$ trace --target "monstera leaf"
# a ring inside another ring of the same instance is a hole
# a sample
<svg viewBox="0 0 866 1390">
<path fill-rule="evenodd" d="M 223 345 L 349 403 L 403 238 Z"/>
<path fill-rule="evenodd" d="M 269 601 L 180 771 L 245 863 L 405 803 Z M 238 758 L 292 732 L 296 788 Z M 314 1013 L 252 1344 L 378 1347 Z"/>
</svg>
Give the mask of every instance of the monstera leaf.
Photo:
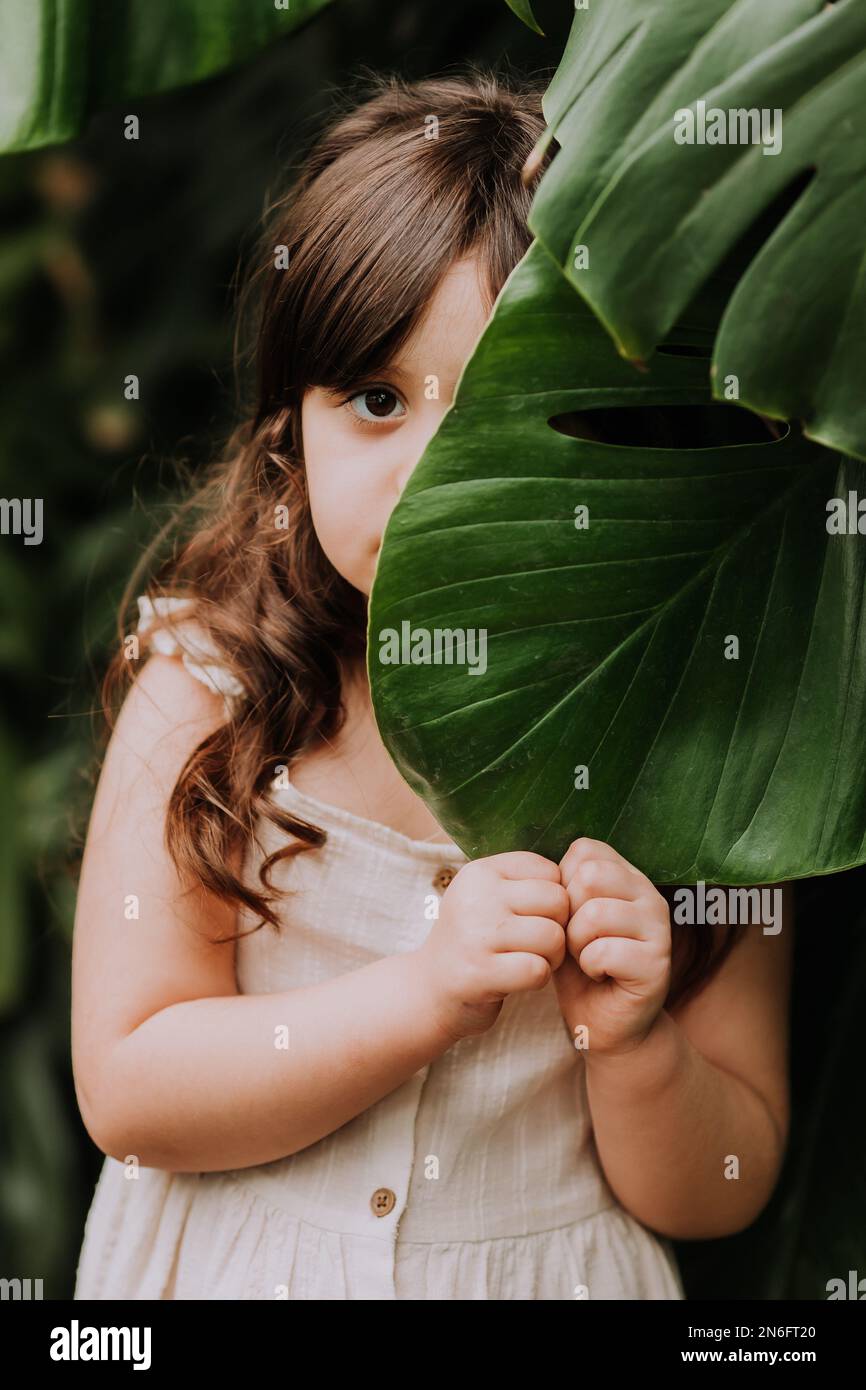
<svg viewBox="0 0 866 1390">
<path fill-rule="evenodd" d="M 268 43 L 310 18 L 330 0 L 287 0 L 283 3 L 250 4 L 245 0 L 85 0 L 0 0 L 0 151 L 21 151 L 70 139 L 81 131 L 89 114 L 103 106 L 198 81 L 247 58 Z"/>
<path fill-rule="evenodd" d="M 385 531 L 369 609 L 368 660 L 374 708 L 384 740 L 399 769 L 470 858 L 522 847 L 558 860 L 573 837 L 583 833 L 610 842 L 656 882 L 762 883 L 822 873 L 862 862 L 864 855 L 863 701 L 866 690 L 866 551 L 860 536 L 829 532 L 828 501 L 866 487 L 866 467 L 807 442 L 794 428 L 778 439 L 700 448 L 642 447 L 572 435 L 604 434 L 612 406 L 625 421 L 652 406 L 698 407 L 709 400 L 705 361 L 676 352 L 658 354 L 644 375 L 616 354 L 607 335 L 537 241 L 512 274 L 458 385 L 455 399 L 409 481 Z M 761 423 L 737 406 L 715 405 L 710 438 L 736 437 L 735 422 Z"/>
<path fill-rule="evenodd" d="M 594 0 L 578 10 L 563 59 L 543 102 L 550 131 L 562 147 L 540 184 L 529 220 L 532 229 L 609 331 L 623 356 L 644 360 L 661 342 L 708 275 L 763 215 L 776 224 L 735 287 L 719 327 L 712 367 L 713 392 L 773 417 L 801 421 L 809 437 L 866 459 L 866 399 L 862 373 L 866 327 L 866 4 L 850 0 Z"/>
</svg>

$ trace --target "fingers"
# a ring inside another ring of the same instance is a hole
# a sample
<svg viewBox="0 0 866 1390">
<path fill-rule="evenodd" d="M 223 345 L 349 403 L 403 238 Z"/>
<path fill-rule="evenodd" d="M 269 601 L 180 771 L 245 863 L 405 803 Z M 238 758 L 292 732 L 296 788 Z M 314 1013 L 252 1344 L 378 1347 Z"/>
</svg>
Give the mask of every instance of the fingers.
<svg viewBox="0 0 866 1390">
<path fill-rule="evenodd" d="M 566 941 L 571 955 L 582 964 L 587 946 L 597 938 L 603 942 L 615 936 L 625 941 L 637 941 L 663 951 L 669 949 L 670 929 L 665 930 L 662 916 L 650 915 L 639 902 L 625 902 L 620 898 L 591 898 L 572 916 L 566 931 Z"/>
<path fill-rule="evenodd" d="M 620 899 L 594 898 L 584 904 L 570 919 L 566 932 L 568 950 L 576 959 L 585 947 L 596 937 L 602 938 L 617 937 L 645 941 L 651 939 L 652 935 L 645 914 L 638 904 L 624 901 Z"/>
<path fill-rule="evenodd" d="M 552 978 L 553 970 L 549 962 L 543 955 L 520 951 L 505 951 L 494 955 L 492 964 L 491 981 L 491 989 L 495 994 L 504 996 L 531 990 L 542 990 Z"/>
<path fill-rule="evenodd" d="M 585 859 L 577 865 L 572 875 L 565 883 L 572 915 L 592 899 L 607 898 L 634 901 L 643 895 L 646 884 L 642 877 L 625 863 L 605 858 Z"/>
<path fill-rule="evenodd" d="M 488 857 L 485 862 L 495 869 L 502 878 L 513 879 L 546 879 L 556 883 L 561 882 L 560 868 L 554 862 L 530 851 L 511 851 Z"/>
<path fill-rule="evenodd" d="M 563 883 L 567 883 L 581 865 L 588 860 L 599 861 L 608 861 L 618 864 L 636 874 L 640 873 L 610 845 L 605 842 L 587 837 L 580 837 L 571 844 L 560 862 L 560 870 Z"/>
<path fill-rule="evenodd" d="M 593 980 L 600 982 L 607 977 L 614 979 L 625 990 L 632 986 L 639 990 L 652 975 L 652 967 L 647 960 L 647 953 L 654 948 L 650 943 L 624 939 L 620 937 L 600 937 L 589 943 L 581 952 L 578 962 L 580 969 Z"/>
<path fill-rule="evenodd" d="M 572 913 L 569 895 L 565 887 L 559 882 L 553 882 L 546 879 L 518 879 L 506 881 L 503 886 L 505 900 L 512 913 L 549 918 L 565 928 Z"/>
<path fill-rule="evenodd" d="M 549 962 L 552 970 L 558 969 L 566 956 L 566 935 L 559 925 L 545 917 L 521 916 L 506 917 L 496 930 L 495 943 L 495 952 L 516 953 L 520 954 L 530 952 L 542 956 Z"/>
<path fill-rule="evenodd" d="M 475 870 L 475 891 L 484 894 L 494 881 L 500 890 L 499 899 L 514 913 L 550 918 L 564 927 L 572 911 L 567 891 L 562 883 L 559 866 L 552 861 L 530 851 L 514 851 L 492 856 L 466 867 Z"/>
</svg>

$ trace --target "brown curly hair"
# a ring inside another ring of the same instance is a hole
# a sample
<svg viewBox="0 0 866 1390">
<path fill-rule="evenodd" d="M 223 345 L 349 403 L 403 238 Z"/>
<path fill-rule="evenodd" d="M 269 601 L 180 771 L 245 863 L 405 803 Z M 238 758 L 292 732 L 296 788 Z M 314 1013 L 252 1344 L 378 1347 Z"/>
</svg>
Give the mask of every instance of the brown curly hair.
<svg viewBox="0 0 866 1390">
<path fill-rule="evenodd" d="M 536 180 L 552 157 L 543 144 L 524 175 L 524 168 L 546 128 L 540 99 L 548 80 L 506 77 L 471 66 L 462 73 L 415 82 L 369 73 L 336 103 L 340 109 L 304 155 L 285 189 L 268 206 L 240 295 L 234 346 L 238 381 L 249 366 L 247 390 L 239 390 L 240 419 L 221 452 L 143 554 L 124 591 L 118 616 L 117 647 L 102 681 L 101 700 L 108 735 L 135 669 L 126 644 L 136 595 L 191 598 L 194 616 L 245 693 L 230 716 L 193 751 L 181 772 L 167 806 L 165 843 L 179 873 L 258 916 L 278 929 L 270 871 L 278 861 L 326 843 L 325 831 L 289 813 L 268 794 L 276 771 L 339 730 L 346 716 L 341 697 L 347 662 L 364 656 L 368 601 L 335 571 L 318 544 L 306 495 L 300 416 L 303 393 L 316 386 L 343 391 L 385 369 L 414 329 L 443 276 L 456 259 L 475 251 L 484 269 L 490 306 L 532 239 L 526 223 Z M 236 852 L 255 842 L 259 816 L 276 826 L 286 839 L 259 864 L 259 887 L 231 869 Z M 679 984 L 692 988 L 706 974 L 711 947 L 706 934 L 692 931 L 677 946 Z M 172 553 L 158 565 L 155 558 L 168 539 Z M 426 138 L 432 116 L 438 121 L 438 139 Z M 251 321 L 248 358 L 243 343 L 247 319 Z M 149 634 L 142 633 L 139 652 L 146 654 Z"/>
</svg>

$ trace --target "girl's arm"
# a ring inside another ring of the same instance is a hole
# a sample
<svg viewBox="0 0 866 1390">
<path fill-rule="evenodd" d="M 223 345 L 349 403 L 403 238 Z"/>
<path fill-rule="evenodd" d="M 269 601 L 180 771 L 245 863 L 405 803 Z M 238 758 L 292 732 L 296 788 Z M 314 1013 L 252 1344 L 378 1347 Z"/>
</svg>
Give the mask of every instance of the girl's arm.
<svg viewBox="0 0 866 1390">
<path fill-rule="evenodd" d="M 672 1013 L 662 1009 L 646 1039 L 631 1051 L 607 1056 L 586 1051 L 587 1089 L 597 1148 L 607 1180 L 623 1206 L 654 1231 L 675 1239 L 709 1239 L 743 1230 L 755 1220 L 773 1193 L 784 1157 L 789 1126 L 788 1027 L 793 937 L 791 887 L 784 885 L 782 931 L 765 935 L 760 925 L 750 926 L 703 990 Z"/>
<path fill-rule="evenodd" d="M 133 1154 L 142 1166 L 181 1171 L 217 1171 L 269 1162 L 302 1149 L 335 1130 L 400 1085 L 454 1042 L 438 1024 L 414 953 L 399 954 L 314 986 L 264 996 L 238 994 L 232 943 L 218 944 L 237 930 L 235 911 L 200 887 L 181 884 L 163 843 L 165 808 L 170 791 L 188 755 L 224 718 L 222 700 L 168 656 L 149 657 L 124 702 L 103 766 L 89 826 L 76 907 L 72 973 L 72 1054 L 76 1090 L 84 1123 L 98 1148 L 122 1161 Z"/>
</svg>

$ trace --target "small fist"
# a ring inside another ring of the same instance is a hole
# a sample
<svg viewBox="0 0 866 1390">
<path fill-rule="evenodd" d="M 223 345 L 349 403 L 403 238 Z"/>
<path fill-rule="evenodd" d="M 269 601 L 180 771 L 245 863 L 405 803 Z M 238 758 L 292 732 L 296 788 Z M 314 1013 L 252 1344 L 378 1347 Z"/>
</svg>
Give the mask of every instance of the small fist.
<svg viewBox="0 0 866 1390">
<path fill-rule="evenodd" d="M 626 1052 L 639 1045 L 648 1035 L 667 998 L 671 977 L 671 929 L 668 903 L 645 876 L 605 842 L 582 837 L 572 843 L 558 866 L 569 901 L 569 918 L 566 930 L 567 955 L 553 976 L 561 1011 L 571 1034 L 585 1025 L 588 1054 L 609 1055 Z"/>
<path fill-rule="evenodd" d="M 532 852 L 506 852 L 470 862 L 459 870 L 443 896 L 438 920 L 417 956 L 434 1012 L 453 1041 L 486 1031 L 495 1021 L 508 995 L 543 989 L 566 957 L 565 925 L 569 917 L 569 901 L 556 864 Z"/>
</svg>

